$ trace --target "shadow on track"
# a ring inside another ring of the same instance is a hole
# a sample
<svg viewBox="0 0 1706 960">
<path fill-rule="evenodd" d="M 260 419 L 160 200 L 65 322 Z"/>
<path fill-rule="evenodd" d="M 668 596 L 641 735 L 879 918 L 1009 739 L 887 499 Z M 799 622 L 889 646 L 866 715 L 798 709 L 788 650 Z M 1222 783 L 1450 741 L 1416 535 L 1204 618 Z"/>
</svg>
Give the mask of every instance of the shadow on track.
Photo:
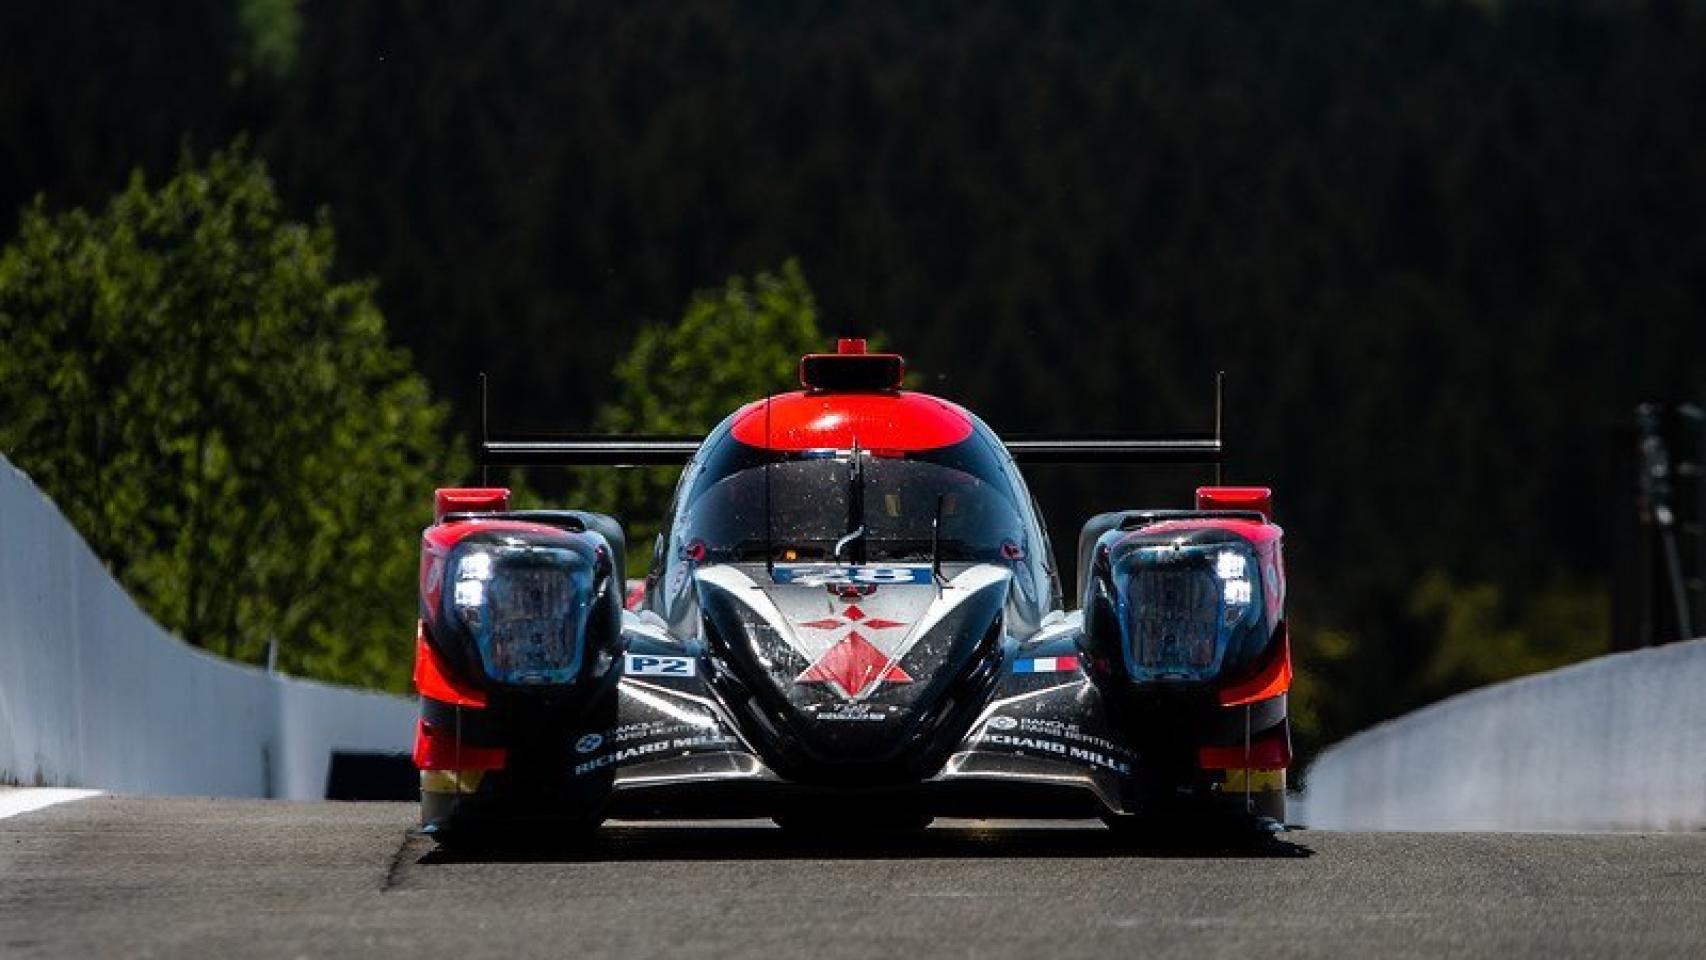
<svg viewBox="0 0 1706 960">
<path fill-rule="evenodd" d="M 1313 849 L 1285 838 L 1296 834 L 1256 837 L 1184 830 L 1132 838 L 1098 826 L 1066 827 L 939 826 L 911 834 L 868 834 L 853 832 L 844 838 L 797 836 L 768 825 L 742 823 L 710 825 L 607 825 L 589 837 L 569 841 L 544 837 L 484 837 L 479 843 L 429 849 L 415 861 L 422 866 L 473 863 L 606 862 L 637 861 L 965 859 L 996 858 L 1151 858 L 1278 859 L 1311 857 Z"/>
</svg>

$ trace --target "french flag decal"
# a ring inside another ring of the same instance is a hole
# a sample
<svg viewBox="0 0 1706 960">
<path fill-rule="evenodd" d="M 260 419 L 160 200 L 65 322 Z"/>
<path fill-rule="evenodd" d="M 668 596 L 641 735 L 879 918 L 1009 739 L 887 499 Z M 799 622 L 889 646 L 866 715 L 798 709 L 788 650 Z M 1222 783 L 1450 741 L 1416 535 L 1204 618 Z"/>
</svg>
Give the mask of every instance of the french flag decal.
<svg viewBox="0 0 1706 960">
<path fill-rule="evenodd" d="M 1015 662 L 1014 673 L 1047 673 L 1073 671 L 1079 669 L 1079 657 L 1075 656 L 1068 656 L 1020 659 Z"/>
</svg>

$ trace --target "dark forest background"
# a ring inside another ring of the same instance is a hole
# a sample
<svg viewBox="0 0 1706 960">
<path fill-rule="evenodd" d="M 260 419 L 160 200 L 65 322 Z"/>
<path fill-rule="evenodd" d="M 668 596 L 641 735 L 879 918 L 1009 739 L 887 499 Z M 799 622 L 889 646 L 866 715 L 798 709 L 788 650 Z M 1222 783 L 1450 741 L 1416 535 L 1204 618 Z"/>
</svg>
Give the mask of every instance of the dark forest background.
<svg viewBox="0 0 1706 960">
<path fill-rule="evenodd" d="M 585 430 L 615 390 L 611 372 L 644 325 L 674 320 L 692 292 L 798 258 L 827 335 L 882 332 L 935 391 L 977 409 L 1000 432 L 1202 430 L 1211 426 L 1214 372 L 1228 371 L 1229 481 L 1272 483 L 1288 543 L 1311 736 L 1331 738 L 1464 687 L 1606 650 L 1622 449 L 1616 439 L 1638 400 L 1701 396 L 1706 360 L 1706 8 L 1687 2 L 867 3 L 680 2 L 455 4 L 382 0 L 158 0 L 126 4 L 65 0 L 0 5 L 0 209 L 18 210 L 40 193 L 49 210 L 102 203 L 139 166 L 152 180 L 169 175 L 184 148 L 205 153 L 245 133 L 297 217 L 329 206 L 342 271 L 374 277 L 392 338 L 407 347 L 465 436 L 478 432 L 477 372 L 494 378 L 493 422 L 508 430 Z M 1032 477 L 1065 554 L 1084 516 L 1117 506 L 1185 502 L 1200 472 L 1039 468 Z"/>
</svg>

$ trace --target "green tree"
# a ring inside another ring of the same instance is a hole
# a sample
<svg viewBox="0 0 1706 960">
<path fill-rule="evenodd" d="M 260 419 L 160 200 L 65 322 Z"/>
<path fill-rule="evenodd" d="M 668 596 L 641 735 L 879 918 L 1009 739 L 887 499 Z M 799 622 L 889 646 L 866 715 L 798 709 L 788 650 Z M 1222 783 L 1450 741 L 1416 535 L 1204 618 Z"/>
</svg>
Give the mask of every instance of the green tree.
<svg viewBox="0 0 1706 960">
<path fill-rule="evenodd" d="M 242 42 L 233 78 L 241 81 L 250 71 L 263 77 L 277 80 L 286 76 L 294 65 L 301 32 L 299 0 L 239 0 L 236 6 L 236 16 Z"/>
<path fill-rule="evenodd" d="M 793 385 L 800 355 L 826 347 L 818 326 L 815 299 L 798 263 L 790 258 L 776 272 L 762 271 L 750 279 L 732 276 L 722 287 L 695 292 L 679 324 L 644 327 L 615 369 L 617 399 L 601 407 L 596 418 L 598 430 L 611 433 L 704 434 L 741 403 Z M 674 467 L 592 472 L 581 478 L 572 499 L 579 505 L 622 517 L 630 544 L 629 573 L 643 571 L 679 469 Z"/>
<path fill-rule="evenodd" d="M 1553 668 L 1608 652 L 1606 640 L 1610 633 L 1609 599 L 1603 589 L 1563 579 L 1514 604 L 1495 583 L 1460 583 L 1438 569 L 1423 578 L 1411 598 L 1410 614 L 1419 619 L 1435 621 L 1438 640 L 1418 680 L 1427 686 L 1426 693 L 1441 696 L 1462 689 L 1500 681 Z"/>
<path fill-rule="evenodd" d="M 199 166 L 187 155 L 170 181 L 151 191 L 139 173 L 102 211 L 51 214 L 40 197 L 21 214 L 18 237 L 0 253 L 0 449 L 34 477 L 147 611 L 195 645 L 253 662 L 276 640 L 282 668 L 312 676 L 399 689 L 406 683 L 417 535 L 432 485 L 466 472 L 466 453 L 442 440 L 446 415 L 401 349 L 390 346 L 371 282 L 334 281 L 334 236 L 325 212 L 311 225 L 286 220 L 266 169 L 239 144 Z"/>
</svg>

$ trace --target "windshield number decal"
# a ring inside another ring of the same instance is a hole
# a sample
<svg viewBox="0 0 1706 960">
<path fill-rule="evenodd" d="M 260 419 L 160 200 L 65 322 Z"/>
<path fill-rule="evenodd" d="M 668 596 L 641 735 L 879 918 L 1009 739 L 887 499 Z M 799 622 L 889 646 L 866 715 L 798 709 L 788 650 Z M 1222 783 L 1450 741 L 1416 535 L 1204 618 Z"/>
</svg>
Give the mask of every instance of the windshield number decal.
<svg viewBox="0 0 1706 960">
<path fill-rule="evenodd" d="M 816 564 L 776 564 L 773 569 L 774 583 L 808 586 L 823 586 L 847 584 L 866 586 L 929 584 L 934 583 L 932 568 L 928 565 L 868 565 L 836 566 Z"/>
</svg>

